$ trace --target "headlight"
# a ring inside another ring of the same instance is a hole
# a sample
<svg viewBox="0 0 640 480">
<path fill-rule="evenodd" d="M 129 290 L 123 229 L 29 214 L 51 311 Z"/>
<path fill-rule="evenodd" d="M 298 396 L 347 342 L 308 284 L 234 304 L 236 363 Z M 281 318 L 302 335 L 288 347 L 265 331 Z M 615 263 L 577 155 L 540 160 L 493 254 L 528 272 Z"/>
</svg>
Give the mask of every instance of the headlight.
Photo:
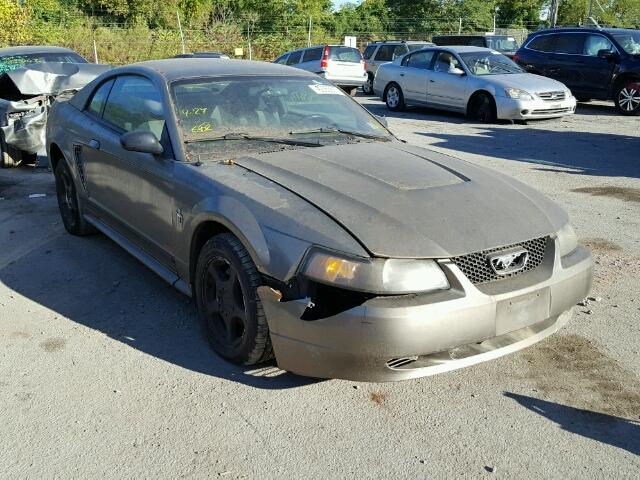
<svg viewBox="0 0 640 480">
<path fill-rule="evenodd" d="M 506 96 L 514 99 L 529 100 L 533 100 L 533 98 L 531 94 L 524 90 L 516 88 L 506 88 L 505 91 Z"/>
<path fill-rule="evenodd" d="M 558 245 L 559 251 L 561 257 L 566 255 L 572 252 L 576 248 L 578 244 L 576 235 L 572 227 L 568 223 L 557 232 Z"/>
<path fill-rule="evenodd" d="M 434 260 L 378 259 L 359 259 L 342 257 L 335 254 L 316 250 L 309 255 L 303 269 L 303 274 L 308 278 L 322 283 L 334 285 L 349 289 L 379 294 L 402 294 L 435 291 L 449 288 L 449 283 L 443 271 Z"/>
</svg>

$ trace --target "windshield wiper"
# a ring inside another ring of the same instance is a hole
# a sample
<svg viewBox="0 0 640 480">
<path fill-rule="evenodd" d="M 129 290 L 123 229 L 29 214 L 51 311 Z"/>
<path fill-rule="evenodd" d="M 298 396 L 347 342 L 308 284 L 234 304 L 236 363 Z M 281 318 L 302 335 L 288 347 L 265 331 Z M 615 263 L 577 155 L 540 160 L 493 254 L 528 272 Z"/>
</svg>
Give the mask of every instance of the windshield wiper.
<svg viewBox="0 0 640 480">
<path fill-rule="evenodd" d="M 228 140 L 242 140 L 259 141 L 271 143 L 275 143 L 298 146 L 317 147 L 322 146 L 322 144 L 318 142 L 311 142 L 303 141 L 287 138 L 280 138 L 256 136 L 241 132 L 231 132 L 223 135 L 211 137 L 188 139 L 184 141 L 184 144 L 214 142 Z"/>
<path fill-rule="evenodd" d="M 356 137 L 379 140 L 389 141 L 389 138 L 384 136 L 371 134 L 343 129 L 336 128 L 332 127 L 324 127 L 320 128 L 304 130 L 295 130 L 288 133 L 291 135 L 305 134 L 330 133 L 339 133 Z"/>
</svg>

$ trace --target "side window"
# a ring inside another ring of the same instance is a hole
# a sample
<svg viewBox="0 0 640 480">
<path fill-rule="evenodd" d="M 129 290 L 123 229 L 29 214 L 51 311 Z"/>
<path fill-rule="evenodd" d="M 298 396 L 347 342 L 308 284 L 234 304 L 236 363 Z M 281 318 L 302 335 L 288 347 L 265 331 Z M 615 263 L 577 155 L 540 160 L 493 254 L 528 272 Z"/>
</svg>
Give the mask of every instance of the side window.
<svg viewBox="0 0 640 480">
<path fill-rule="evenodd" d="M 90 102 L 86 108 L 87 111 L 98 117 L 101 117 L 103 112 L 107 97 L 108 96 L 114 82 L 113 80 L 109 80 L 100 85 L 94 92 Z"/>
<path fill-rule="evenodd" d="M 381 61 L 385 62 L 393 60 L 393 55 L 396 45 L 382 45 L 379 49 L 375 57 L 375 61 Z"/>
<path fill-rule="evenodd" d="M 584 46 L 585 39 L 585 35 L 580 33 L 573 33 L 569 34 L 564 34 L 558 35 L 555 46 L 554 51 L 555 53 L 566 54 L 582 54 Z"/>
<path fill-rule="evenodd" d="M 553 44 L 554 36 L 550 35 L 543 35 L 533 39 L 532 41 L 528 43 L 526 48 L 542 52 L 553 52 Z"/>
<path fill-rule="evenodd" d="M 430 69 L 432 60 L 434 53 L 433 51 L 427 51 L 423 52 L 418 52 L 413 54 L 409 56 L 410 59 L 408 63 L 408 67 L 423 69 Z"/>
<path fill-rule="evenodd" d="M 121 76 L 116 79 L 104 109 L 103 119 L 118 128 L 128 132 L 139 130 L 152 132 L 159 140 L 163 140 L 165 123 L 162 99 L 160 93 L 152 83 L 147 78 L 136 76 Z"/>
<path fill-rule="evenodd" d="M 289 57 L 286 62 L 286 65 L 291 65 L 299 63 L 300 60 L 302 55 L 302 51 L 298 51 L 291 53 Z"/>
<path fill-rule="evenodd" d="M 469 37 L 467 45 L 481 47 L 486 47 L 485 40 L 484 38 L 473 37 Z"/>
<path fill-rule="evenodd" d="M 282 55 L 275 60 L 275 63 L 282 64 L 286 64 L 287 59 L 289 55 L 288 53 Z"/>
<path fill-rule="evenodd" d="M 451 72 L 456 69 L 461 69 L 460 63 L 454 55 L 448 52 L 438 52 L 436 60 L 434 66 L 434 70 L 438 72 L 442 72 L 447 73 Z"/>
<path fill-rule="evenodd" d="M 378 45 L 370 45 L 368 46 L 367 46 L 363 54 L 364 59 L 368 60 L 369 59 L 370 59 L 373 54 L 374 53 L 377 46 Z"/>
<path fill-rule="evenodd" d="M 304 53 L 302 61 L 305 62 L 312 61 L 316 61 L 321 59 L 323 54 L 323 49 L 324 48 L 320 47 L 318 48 L 314 48 L 304 51 Z"/>
<path fill-rule="evenodd" d="M 594 35 L 592 34 L 587 36 L 585 41 L 583 54 L 589 56 L 596 56 L 600 50 L 614 50 L 612 43 L 606 38 L 600 35 Z"/>
</svg>

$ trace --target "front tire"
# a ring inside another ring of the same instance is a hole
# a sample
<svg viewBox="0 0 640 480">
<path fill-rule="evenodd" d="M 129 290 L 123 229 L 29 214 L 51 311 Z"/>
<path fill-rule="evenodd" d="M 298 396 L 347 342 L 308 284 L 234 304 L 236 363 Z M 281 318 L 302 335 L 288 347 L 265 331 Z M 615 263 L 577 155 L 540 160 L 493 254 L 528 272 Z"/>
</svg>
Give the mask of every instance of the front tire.
<svg viewBox="0 0 640 480">
<path fill-rule="evenodd" d="M 257 290 L 261 283 L 257 269 L 249 254 L 240 241 L 232 234 L 226 233 L 215 236 L 206 242 L 199 255 L 196 269 L 195 286 L 196 301 L 200 318 L 205 328 L 206 335 L 212 348 L 222 357 L 234 363 L 242 365 L 253 365 L 274 358 L 267 321 Z"/>
<path fill-rule="evenodd" d="M 13 147 L 6 144 L 4 136 L 4 132 L 0 129 L 0 167 L 5 168 L 14 168 L 18 166 L 22 163 L 22 152 L 18 150 Z"/>
<path fill-rule="evenodd" d="M 483 124 L 495 123 L 497 116 L 495 101 L 489 94 L 483 93 L 478 93 L 471 100 L 468 109 L 468 117 Z"/>
<path fill-rule="evenodd" d="M 636 79 L 631 80 L 627 80 L 621 83 L 616 89 L 614 96 L 614 100 L 616 108 L 622 115 L 631 116 L 640 115 L 640 80 Z"/>
<path fill-rule="evenodd" d="M 384 98 L 387 108 L 392 111 L 401 111 L 405 109 L 406 105 L 405 106 L 404 96 L 401 87 L 395 83 L 391 83 L 385 88 Z"/>
<path fill-rule="evenodd" d="M 96 232 L 95 228 L 86 222 L 81 212 L 81 205 L 77 193 L 76 186 L 69 168 L 64 160 L 60 160 L 54 172 L 58 205 L 65 229 L 71 234 L 77 236 L 82 236 L 92 234 Z"/>
</svg>

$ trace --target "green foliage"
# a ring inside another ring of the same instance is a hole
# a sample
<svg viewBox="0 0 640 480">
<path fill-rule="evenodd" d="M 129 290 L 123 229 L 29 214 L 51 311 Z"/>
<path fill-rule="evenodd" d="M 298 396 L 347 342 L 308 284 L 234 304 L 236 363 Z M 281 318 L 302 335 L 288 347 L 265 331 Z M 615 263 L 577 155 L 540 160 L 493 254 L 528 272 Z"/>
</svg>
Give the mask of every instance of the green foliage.
<svg viewBox="0 0 640 480">
<path fill-rule="evenodd" d="M 93 58 L 93 42 L 96 42 L 100 61 L 117 64 L 147 59 L 169 57 L 182 51 L 176 16 L 180 16 L 187 51 L 217 50 L 233 55 L 235 47 L 243 47 L 246 59 L 250 42 L 253 58 L 271 60 L 284 51 L 308 45 L 309 24 L 311 19 L 311 43 L 341 43 L 344 35 L 356 35 L 361 43 L 374 39 L 397 38 L 428 39 L 436 33 L 457 32 L 459 28 L 465 33 L 491 31 L 495 14 L 498 27 L 516 29 L 524 34 L 541 26 L 540 12 L 550 4 L 550 0 L 355 0 L 334 11 L 330 0 L 6 0 L 0 0 L 0 46 L 22 44 L 58 44 L 73 48 L 88 58 Z M 640 0 L 594 0 L 594 17 L 604 25 L 637 26 L 640 22 Z M 589 0 L 560 0 L 559 24 L 583 24 L 587 22 Z"/>
</svg>

